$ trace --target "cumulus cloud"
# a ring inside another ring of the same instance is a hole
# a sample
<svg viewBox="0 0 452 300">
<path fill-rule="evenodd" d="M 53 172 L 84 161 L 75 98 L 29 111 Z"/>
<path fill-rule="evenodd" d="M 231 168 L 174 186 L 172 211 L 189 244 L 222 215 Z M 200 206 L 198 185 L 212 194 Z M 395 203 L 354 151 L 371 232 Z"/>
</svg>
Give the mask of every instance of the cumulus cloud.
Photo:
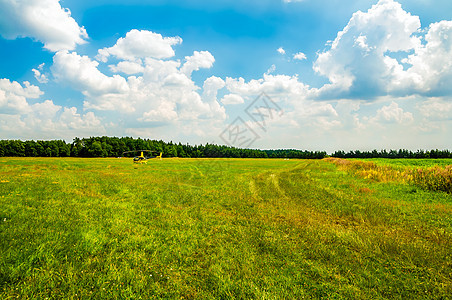
<svg viewBox="0 0 452 300">
<path fill-rule="evenodd" d="M 371 98 L 387 94 L 390 84 L 398 70 L 398 63 L 387 54 L 391 52 L 408 51 L 421 47 L 421 39 L 414 34 L 420 27 L 420 21 L 418 17 L 404 11 L 399 3 L 389 0 L 381 0 L 365 13 L 360 11 L 354 13 L 346 27 L 336 37 L 329 50 L 319 54 L 314 66 L 316 72 L 327 77 L 331 83 L 321 88 L 320 92 L 321 96 L 329 98 L 338 97 L 364 97 Z"/>
<path fill-rule="evenodd" d="M 430 120 L 439 121 L 452 120 L 452 101 L 447 101 L 446 99 L 436 98 L 432 98 L 424 101 L 419 105 L 419 110 L 424 117 Z"/>
<path fill-rule="evenodd" d="M 377 97 L 387 95 L 402 96 L 418 94 L 429 96 L 438 96 L 451 95 L 452 87 L 449 83 L 452 79 L 452 38 L 452 21 L 443 21 L 431 24 L 423 38 L 419 18 L 403 10 L 400 4 L 392 0 L 381 0 L 366 12 L 359 11 L 354 14 L 345 28 L 340 32 L 332 43 L 329 49 L 319 54 L 314 64 L 314 71 L 328 78 L 330 82 L 314 92 L 319 98 L 356 98 L 373 99 Z"/>
<path fill-rule="evenodd" d="M 107 48 L 99 49 L 96 59 L 106 62 L 109 56 L 114 56 L 120 59 L 125 60 L 136 61 L 135 60 L 149 57 L 159 59 L 169 58 L 173 57 L 175 53 L 172 46 L 182 43 L 182 39 L 178 36 L 174 37 L 164 37 L 160 34 L 145 30 L 138 30 L 134 29 L 129 31 L 124 38 L 119 38 L 114 46 Z"/>
<path fill-rule="evenodd" d="M 35 79 L 40 83 L 44 83 L 42 84 L 48 83 L 49 80 L 46 74 L 42 73 L 43 72 L 43 68 L 45 64 L 43 63 L 39 65 L 37 69 L 34 69 L 33 67 L 32 71 L 34 74 Z"/>
<path fill-rule="evenodd" d="M 390 105 L 384 106 L 377 110 L 376 116 L 370 121 L 378 123 L 397 123 L 399 124 L 412 122 L 414 119 L 413 114 L 409 112 L 405 112 L 397 103 L 393 101 Z"/>
<path fill-rule="evenodd" d="M 266 74 L 270 74 L 274 72 L 276 69 L 276 65 L 274 64 L 273 63 L 267 71 Z"/>
<path fill-rule="evenodd" d="M 179 73 L 181 63 L 179 61 L 169 60 L 163 60 L 147 58 L 145 61 L 145 69 L 143 75 L 143 79 L 150 82 L 160 82 L 164 80 L 168 75 Z"/>
<path fill-rule="evenodd" d="M 312 102 L 312 104 L 308 106 L 305 106 L 303 110 L 301 110 L 301 112 L 303 116 L 316 117 L 337 117 L 338 115 L 336 111 L 331 104 L 327 103 L 320 103 Z"/>
<path fill-rule="evenodd" d="M 101 120 L 92 112 L 88 112 L 84 114 L 79 114 L 76 107 L 63 107 L 55 104 L 50 99 L 43 102 L 31 105 L 31 110 L 29 114 L 21 116 L 22 121 L 21 126 L 17 126 L 14 130 L 18 136 L 35 139 L 38 137 L 45 138 L 56 138 L 71 139 L 76 136 L 101 135 L 106 133 L 105 127 L 102 124 Z M 14 119 L 6 121 L 6 126 L 14 126 Z"/>
<path fill-rule="evenodd" d="M 306 60 L 307 58 L 307 57 L 303 52 L 299 52 L 295 54 L 294 53 L 293 59 L 296 60 Z"/>
<path fill-rule="evenodd" d="M 117 73 L 121 72 L 130 75 L 134 74 L 143 73 L 145 69 L 142 64 L 141 62 L 121 61 L 116 65 L 112 65 L 108 66 L 113 73 Z"/>
<path fill-rule="evenodd" d="M 224 80 L 218 77 L 214 76 L 213 76 L 206 79 L 203 86 L 204 94 L 207 98 L 215 98 L 217 94 L 218 90 L 219 90 L 226 86 Z"/>
<path fill-rule="evenodd" d="M 268 127 L 283 128 L 285 130 L 299 130 L 302 128 L 313 131 L 323 131 L 340 126 L 341 122 L 338 114 L 332 104 L 323 102 L 314 101 L 309 99 L 309 87 L 298 80 L 298 76 L 276 75 L 264 74 L 262 79 L 254 79 L 247 82 L 242 78 L 235 79 L 231 78 L 226 78 L 226 87 L 232 94 L 225 95 L 221 102 L 226 105 L 233 104 L 239 104 L 248 101 L 253 101 L 258 94 L 265 93 L 273 101 L 282 107 L 284 112 L 273 113 L 275 117 L 268 121 Z M 255 124 L 250 123 L 249 125 L 254 128 Z"/>
<path fill-rule="evenodd" d="M 88 36 L 84 27 L 80 27 L 72 17 L 69 10 L 61 7 L 59 0 L 37 0 L 25 1 L 13 0 L 11 1 L 0 1 L 0 34 L 4 37 L 10 39 L 14 39 L 18 37 L 31 37 L 44 43 L 44 47 L 49 50 L 54 52 L 65 49 L 72 50 L 79 44 L 85 43 Z"/>
<path fill-rule="evenodd" d="M 238 95 L 255 97 L 263 92 L 272 97 L 305 97 L 308 92 L 308 86 L 299 81 L 297 76 L 278 75 L 264 74 L 262 79 L 254 79 L 247 82 L 242 78 L 226 78 L 226 86 L 230 92 Z"/>
<path fill-rule="evenodd" d="M 226 85 L 224 80 L 220 78 L 215 76 L 211 76 L 204 81 L 202 99 L 208 103 L 210 110 L 209 117 L 214 118 L 218 121 L 222 121 L 222 120 L 226 119 L 226 111 L 224 107 L 220 105 L 217 97 L 219 90 L 223 89 Z"/>
<path fill-rule="evenodd" d="M 282 55 L 283 55 L 287 52 L 281 47 L 277 49 L 277 52 Z"/>
<path fill-rule="evenodd" d="M 176 111 L 177 108 L 175 102 L 164 101 L 155 109 L 153 109 L 148 111 L 143 114 L 142 118 L 138 119 L 141 121 L 148 122 L 168 122 L 174 120 L 178 118 L 178 115 Z"/>
<path fill-rule="evenodd" d="M 67 83 L 77 90 L 81 91 L 85 96 L 91 99 L 101 96 L 106 97 L 111 96 L 114 100 L 114 94 L 121 94 L 127 92 L 128 88 L 129 88 L 125 79 L 119 75 L 107 76 L 98 70 L 98 62 L 92 60 L 87 56 L 79 56 L 76 52 L 60 51 L 54 55 L 53 61 L 54 63 L 51 69 L 54 76 L 58 81 Z M 104 109 L 115 109 L 115 102 L 113 101 L 109 103 L 102 103 Z M 121 109 L 126 109 L 126 107 L 121 107 Z"/>
<path fill-rule="evenodd" d="M 71 72 L 72 76 L 66 72 L 55 69 L 56 73 L 64 75 L 58 77 L 79 86 L 87 97 L 84 104 L 85 108 L 100 110 L 118 110 L 123 114 L 125 113 L 142 123 L 152 123 L 169 124 L 184 120 L 193 120 L 199 118 L 215 118 L 220 120 L 225 118 L 224 108 L 220 106 L 216 98 L 217 90 L 222 87 L 215 87 L 214 82 L 223 81 L 219 78 L 206 80 L 202 97 L 196 90 L 200 89 L 191 78 L 192 72 L 204 68 L 211 68 L 216 59 L 207 51 L 194 51 L 193 56 L 186 56 L 184 64 L 177 60 L 170 60 L 175 54 L 173 46 L 182 42 L 181 37 L 166 37 L 150 31 L 134 29 L 127 33 L 125 37 L 118 39 L 114 46 L 107 48 L 100 49 L 96 58 L 102 62 L 106 62 L 109 56 L 113 56 L 120 61 L 116 64 L 108 66 L 113 73 L 123 73 L 131 76 L 125 78 L 118 75 L 108 76 L 99 71 L 97 62 L 93 62 L 87 57 L 74 57 L 72 65 L 80 65 L 82 70 L 86 70 L 86 76 L 81 76 L 81 72 Z M 67 59 L 63 69 L 69 68 Z M 109 93 L 103 89 L 112 88 Z M 97 92 L 103 84 L 102 92 Z M 96 87 L 90 83 L 95 83 Z"/>
<path fill-rule="evenodd" d="M 7 79 L 0 79 L 0 130 L 3 134 L 3 138 L 22 138 L 26 139 L 30 138 L 34 139 L 39 138 L 72 138 L 77 135 L 84 134 L 104 134 L 105 130 L 101 123 L 101 120 L 95 116 L 93 112 L 89 112 L 83 115 L 79 114 L 75 107 L 68 108 L 56 105 L 50 100 L 30 104 L 28 100 L 40 98 L 43 94 L 39 87 L 31 85 L 25 81 L 23 85 L 14 81 L 12 82 Z"/>
<path fill-rule="evenodd" d="M 191 56 L 186 56 L 185 58 L 186 62 L 185 63 L 182 67 L 181 72 L 187 75 L 188 76 L 190 76 L 193 71 L 197 71 L 201 68 L 205 68 L 207 69 L 212 67 L 215 60 L 213 56 L 210 52 L 206 51 L 194 51 L 194 54 Z"/>
<path fill-rule="evenodd" d="M 51 69 L 55 78 L 60 82 L 68 84 L 75 89 L 81 91 L 85 97 L 84 108 L 92 110 L 103 110 L 116 111 L 123 118 L 126 127 L 140 122 L 143 126 L 169 126 L 199 119 L 220 121 L 226 118 L 225 111 L 218 101 L 217 96 L 218 90 L 224 87 L 224 81 L 217 77 L 208 78 L 204 83 L 202 95 L 197 91 L 201 89 L 191 78 L 192 72 L 203 68 L 211 68 L 216 59 L 207 51 L 194 51 L 193 56 L 186 56 L 183 66 L 179 60 L 169 60 L 175 53 L 171 46 L 181 42 L 180 38 L 167 38 L 153 32 L 132 30 L 124 37 L 119 39 L 113 47 L 100 49 L 97 57 L 101 62 L 94 61 L 87 56 L 81 56 L 75 52 L 61 51 L 54 55 L 54 64 Z M 124 77 L 118 74 L 110 76 L 100 71 L 100 63 L 106 62 L 109 56 L 113 56 L 120 61 L 113 65 L 109 65 L 109 69 L 114 73 L 122 73 L 132 76 Z"/>
<path fill-rule="evenodd" d="M 15 81 L 12 82 L 8 79 L 0 79 L 0 114 L 12 114 L 27 113 L 30 109 L 28 104 L 27 99 L 36 99 L 40 97 L 43 93 L 39 88 L 39 87 L 31 85 L 29 82 L 24 82 L 24 87 L 19 83 Z"/>
<path fill-rule="evenodd" d="M 452 21 L 443 21 L 431 24 L 425 37 L 426 44 L 416 48 L 414 54 L 410 55 L 403 62 L 413 66 L 400 75 L 397 84 L 403 88 L 404 83 L 407 86 L 429 96 L 443 96 L 452 94 L 452 62 L 452 40 Z"/>
<path fill-rule="evenodd" d="M 244 103 L 244 99 L 239 95 L 235 94 L 227 94 L 229 95 L 225 95 L 221 100 L 221 102 L 225 105 L 231 105 L 240 104 Z"/>
<path fill-rule="evenodd" d="M 216 110 L 220 108 L 219 104 L 218 107 L 216 104 L 218 104 L 217 99 L 218 91 L 224 88 L 225 84 L 224 80 L 220 78 L 215 76 L 211 76 L 204 81 L 202 97 L 204 101 L 215 104 L 215 106 L 211 108 Z M 224 108 L 221 108 L 223 112 L 224 114 Z"/>
</svg>

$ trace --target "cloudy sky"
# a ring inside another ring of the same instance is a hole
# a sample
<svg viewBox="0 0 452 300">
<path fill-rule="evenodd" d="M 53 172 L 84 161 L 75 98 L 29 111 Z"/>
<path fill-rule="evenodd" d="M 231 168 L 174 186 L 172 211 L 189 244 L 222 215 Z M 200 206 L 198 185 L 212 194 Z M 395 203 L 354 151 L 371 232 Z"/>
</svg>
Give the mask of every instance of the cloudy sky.
<svg viewBox="0 0 452 300">
<path fill-rule="evenodd" d="M 97 0 L 0 0 L 0 139 L 64 139 L 71 142 L 74 137 L 101 136 L 131 136 L 194 144 L 216 143 L 257 148 L 290 148 L 327 151 L 361 149 L 452 149 L 452 1 L 448 0 L 280 0 L 218 1 L 196 0 L 187 1 L 167 0 L 141 1 Z"/>
</svg>

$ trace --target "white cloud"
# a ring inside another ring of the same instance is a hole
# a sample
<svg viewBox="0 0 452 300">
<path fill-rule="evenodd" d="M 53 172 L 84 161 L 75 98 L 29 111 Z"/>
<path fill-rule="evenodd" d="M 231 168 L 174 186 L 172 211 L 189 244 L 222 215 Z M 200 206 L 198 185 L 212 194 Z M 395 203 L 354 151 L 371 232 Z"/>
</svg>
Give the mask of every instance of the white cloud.
<svg viewBox="0 0 452 300">
<path fill-rule="evenodd" d="M 247 82 L 242 78 L 235 79 L 231 78 L 226 78 L 226 87 L 232 93 L 225 96 L 221 101 L 225 105 L 243 103 L 245 100 L 250 101 L 263 92 L 282 108 L 284 112 L 280 111 L 271 115 L 278 116 L 267 121 L 267 129 L 271 132 L 270 127 L 274 127 L 285 132 L 290 132 L 297 136 L 300 129 L 318 133 L 341 126 L 341 121 L 339 115 L 331 103 L 314 101 L 308 99 L 309 93 L 309 87 L 298 80 L 298 76 L 274 75 L 264 74 L 263 78 Z M 258 125 L 250 123 L 249 125 L 253 128 Z"/>
<path fill-rule="evenodd" d="M 186 60 L 185 64 L 181 67 L 181 72 L 187 75 L 188 76 L 190 76 L 193 71 L 197 71 L 201 68 L 207 68 L 207 69 L 212 67 L 215 60 L 213 56 L 210 52 L 206 51 L 194 51 L 194 54 L 191 56 L 186 56 L 185 59 Z"/>
<path fill-rule="evenodd" d="M 353 15 L 346 27 L 340 32 L 327 51 L 319 54 L 313 69 L 320 74 L 326 76 L 330 82 L 317 90 L 313 90 L 313 95 L 328 99 L 343 98 L 373 99 L 384 95 L 402 96 L 419 94 L 429 96 L 446 96 L 452 94 L 452 59 L 452 21 L 443 21 L 431 24 L 425 34 L 425 40 L 422 34 L 419 18 L 404 11 L 399 3 L 392 0 L 381 0 L 365 13 L 359 11 Z M 401 57 L 397 59 L 392 56 Z"/>
<path fill-rule="evenodd" d="M 37 118 L 39 120 L 35 120 L 36 123 L 36 121 L 40 122 L 43 120 L 49 120 L 55 116 L 57 112 L 61 110 L 62 107 L 54 104 L 51 100 L 45 100 L 44 102 L 40 103 L 36 103 L 31 106 L 32 108 L 33 113 Z"/>
<path fill-rule="evenodd" d="M 272 64 L 270 68 L 267 70 L 266 74 L 270 74 L 274 72 L 276 69 L 276 65 L 274 64 Z"/>
<path fill-rule="evenodd" d="M 431 24 L 425 37 L 426 44 L 415 49 L 415 53 L 409 56 L 404 62 L 413 66 L 405 72 L 401 72 L 399 76 L 399 81 L 395 83 L 401 88 L 407 86 L 424 94 L 434 96 L 443 96 L 452 94 L 452 27 L 452 21 L 443 21 Z"/>
<path fill-rule="evenodd" d="M 0 1 L 0 34 L 4 37 L 10 39 L 14 39 L 18 37 L 30 37 L 43 42 L 45 48 L 54 52 L 65 49 L 71 50 L 75 48 L 77 44 L 83 44 L 88 37 L 86 30 L 78 25 L 76 21 L 72 18 L 69 10 L 61 7 L 59 0 L 32 0 L 28 1 L 11 0 L 7 1 Z"/>
<path fill-rule="evenodd" d="M 48 83 L 49 80 L 47 74 L 44 74 L 43 71 L 45 63 L 41 63 L 35 70 L 33 67 L 32 71 L 34 74 L 34 76 L 39 83 L 44 83 L 42 84 Z"/>
<path fill-rule="evenodd" d="M 178 36 L 174 37 L 164 37 L 160 34 L 145 30 L 138 30 L 134 29 L 129 31 L 124 38 L 119 38 L 114 46 L 107 48 L 99 49 L 96 59 L 106 62 L 109 56 L 114 56 L 120 59 L 134 61 L 138 59 L 149 58 L 163 59 L 173 57 L 175 53 L 172 46 L 182 43 L 182 39 Z"/>
<path fill-rule="evenodd" d="M 52 69 L 54 77 L 60 82 L 69 84 L 73 88 L 82 92 L 85 97 L 84 108 L 92 110 L 108 110 L 116 112 L 122 119 L 125 127 L 141 125 L 139 126 L 181 126 L 185 122 L 198 122 L 199 118 L 205 121 L 203 125 L 208 127 L 205 122 L 220 122 L 226 118 L 225 109 L 219 103 L 217 99 L 218 90 L 224 87 L 224 81 L 217 77 L 208 78 L 204 83 L 202 96 L 198 91 L 200 89 L 191 78 L 191 73 L 202 68 L 211 68 L 215 60 L 213 56 L 207 51 L 194 51 L 193 55 L 185 57 L 186 61 L 182 66 L 179 60 L 164 59 L 175 55 L 171 45 L 181 42 L 181 38 L 164 38 L 156 33 L 132 30 L 124 38 L 120 38 L 114 47 L 101 49 L 98 56 L 102 63 L 108 56 L 113 55 L 120 61 L 113 65 L 108 65 L 111 72 L 132 75 L 126 78 L 119 75 L 109 76 L 100 71 L 99 62 L 91 60 L 88 56 L 81 56 L 74 52 L 61 51 L 55 54 Z M 142 45 L 158 41 L 159 46 L 150 51 Z M 140 46 L 134 46 L 133 42 L 141 39 L 145 40 Z"/>
<path fill-rule="evenodd" d="M 172 87 L 176 88 L 183 87 L 189 87 L 187 88 L 193 87 L 194 89 L 194 82 L 184 74 L 178 73 L 172 73 L 167 76 L 163 81 L 163 86 L 171 88 Z"/>
<path fill-rule="evenodd" d="M 452 129 L 452 103 L 451 98 L 441 98 L 431 98 L 425 101 L 421 101 L 417 106 L 418 111 L 420 112 L 420 116 L 416 120 L 416 124 L 419 131 L 429 135 L 434 135 L 439 136 L 443 135 L 443 140 L 445 144 L 450 141 L 449 137 Z M 451 146 L 446 146 L 449 148 Z"/>
<path fill-rule="evenodd" d="M 20 138 L 27 139 L 50 138 L 59 138 L 70 139 L 77 135 L 104 134 L 105 130 L 100 121 L 93 112 L 89 112 L 83 115 L 77 113 L 76 107 L 69 108 L 56 105 L 51 100 L 30 104 L 28 100 L 40 98 L 43 94 L 39 87 L 31 85 L 27 82 L 22 85 L 16 82 L 11 82 L 7 79 L 0 79 L 0 130 L 3 134 L 3 138 Z"/>
<path fill-rule="evenodd" d="M 309 106 L 307 104 L 301 111 L 302 116 L 307 117 L 337 117 L 338 115 L 336 111 L 331 104 L 327 103 L 323 103 L 311 102 Z"/>
<path fill-rule="evenodd" d="M 307 57 L 303 52 L 299 52 L 295 54 L 294 53 L 293 59 L 296 60 L 306 60 L 307 58 Z"/>
<path fill-rule="evenodd" d="M 11 82 L 9 79 L 0 79 L 0 114 L 10 114 L 27 113 L 30 109 L 28 104 L 27 99 L 36 99 L 40 97 L 43 93 L 37 86 L 30 85 L 30 82 L 24 82 L 24 87 L 16 81 Z"/>
<path fill-rule="evenodd" d="M 218 77 L 214 76 L 208 78 L 204 81 L 202 97 L 204 101 L 214 104 L 215 108 L 214 107 L 215 110 L 220 109 L 219 105 L 217 106 L 218 103 L 217 100 L 218 91 L 224 88 L 225 84 L 224 80 Z M 224 108 L 221 108 L 221 109 L 224 115 Z"/>
<path fill-rule="evenodd" d="M 11 82 L 10 80 L 6 79 L 0 79 L 0 89 L 7 92 L 8 93 L 27 98 L 35 99 L 40 97 L 43 93 L 39 88 L 38 86 L 31 85 L 29 82 L 25 81 L 24 83 L 24 87 L 22 87 L 19 83 L 15 81 Z"/>
<path fill-rule="evenodd" d="M 277 49 L 277 52 L 282 55 L 283 55 L 287 52 L 281 47 Z"/>
<path fill-rule="evenodd" d="M 211 76 L 204 81 L 202 99 L 209 104 L 210 110 L 209 117 L 214 118 L 218 121 L 226 120 L 226 112 L 224 107 L 220 105 L 217 98 L 219 90 L 223 89 L 226 85 L 224 80 L 220 78 L 215 76 Z"/>
<path fill-rule="evenodd" d="M 314 101 L 294 98 L 291 102 L 293 109 L 292 111 L 283 115 L 284 120 L 285 119 L 289 118 L 296 122 L 298 128 L 302 128 L 302 130 L 316 132 L 319 134 L 324 132 L 327 130 L 334 130 L 341 126 L 341 121 L 337 112 L 331 103 L 321 102 Z"/>
<path fill-rule="evenodd" d="M 48 83 L 49 80 L 48 79 L 46 75 L 41 73 L 42 72 L 38 70 L 33 68 L 32 70 L 34 74 L 34 76 L 39 83 L 44 83 L 42 84 Z"/>
<path fill-rule="evenodd" d="M 452 120 L 452 101 L 439 98 L 433 98 L 422 102 L 419 106 L 419 110 L 424 117 L 433 121 L 437 121 Z"/>
<path fill-rule="evenodd" d="M 222 103 L 225 105 L 231 105 L 240 104 L 244 103 L 244 99 L 239 95 L 235 94 L 227 94 L 229 95 L 225 95 L 221 100 L 221 104 Z"/>
<path fill-rule="evenodd" d="M 22 116 L 23 124 L 15 129 L 18 135 L 34 139 L 39 137 L 44 138 L 61 138 L 69 140 L 77 136 L 100 135 L 105 134 L 106 131 L 100 119 L 95 116 L 93 112 L 88 112 L 82 115 L 78 113 L 76 107 L 63 107 L 55 104 L 50 99 L 43 102 L 31 105 L 31 111 L 29 114 Z M 9 126 L 13 125 L 10 122 Z"/>
<path fill-rule="evenodd" d="M 65 107 L 62 112 L 59 118 L 61 128 L 65 129 L 65 128 L 73 130 L 82 131 L 86 131 L 97 132 L 96 134 L 106 132 L 99 118 L 97 118 L 93 112 L 87 112 L 86 114 L 82 115 L 78 113 L 76 108 L 74 107 L 69 108 Z"/>
<path fill-rule="evenodd" d="M 393 102 L 387 106 L 383 106 L 382 108 L 378 109 L 375 117 L 371 119 L 371 122 L 380 123 L 396 123 L 400 124 L 405 123 L 411 123 L 414 119 L 412 113 L 408 112 L 404 112 L 404 110 L 398 106 L 397 102 Z"/>
<path fill-rule="evenodd" d="M 180 65 L 181 65 L 179 61 L 169 60 L 162 60 L 147 58 L 145 61 L 145 69 L 143 75 L 144 80 L 152 82 L 160 82 L 164 80 L 168 76 L 179 72 Z"/>
<path fill-rule="evenodd" d="M 215 98 L 218 90 L 224 88 L 225 84 L 224 80 L 218 77 L 214 76 L 213 76 L 206 79 L 203 86 L 204 93 L 207 97 L 211 97 Z"/>
<path fill-rule="evenodd" d="M 367 55 L 371 50 L 371 49 L 367 43 L 367 37 L 362 35 L 359 35 L 355 40 L 354 47 L 358 47 L 365 51 L 364 55 Z"/>
<path fill-rule="evenodd" d="M 284 98 L 291 97 L 299 98 L 301 97 L 305 97 L 308 91 L 308 86 L 299 81 L 297 76 L 278 75 L 264 74 L 262 79 L 254 79 L 247 82 L 242 78 L 235 79 L 227 77 L 226 80 L 226 86 L 231 93 L 237 94 L 243 97 L 248 96 L 255 97 L 263 92 L 272 97 Z"/>
<path fill-rule="evenodd" d="M 391 89 L 391 80 L 395 80 L 400 69 L 398 62 L 388 56 L 390 52 L 408 51 L 419 48 L 421 44 L 420 38 L 414 35 L 420 27 L 419 17 L 411 15 L 403 10 L 400 4 L 391 0 L 381 0 L 366 13 L 359 11 L 354 13 L 346 27 L 336 37 L 329 50 L 319 54 L 314 66 L 314 70 L 329 79 L 330 83 L 320 89 L 320 96 L 329 98 L 348 97 L 354 98 L 359 97 L 371 98 L 387 94 Z"/>
<path fill-rule="evenodd" d="M 54 76 L 58 81 L 68 83 L 74 88 L 80 91 L 89 99 L 95 99 L 99 97 L 104 98 L 111 98 L 111 101 L 98 102 L 99 108 L 106 109 L 128 109 L 128 105 L 115 106 L 119 103 L 115 99 L 115 95 L 126 93 L 129 88 L 125 79 L 117 74 L 110 77 L 100 72 L 97 68 L 99 63 L 86 56 L 79 56 L 76 52 L 60 51 L 55 54 L 53 59 L 54 63 L 51 69 Z"/>
<path fill-rule="evenodd" d="M 359 130 L 364 128 L 365 126 L 362 121 L 358 112 L 361 106 L 361 102 L 354 100 L 339 100 L 334 107 L 340 119 L 343 130 Z"/>
<path fill-rule="evenodd" d="M 169 122 L 177 119 L 178 115 L 176 111 L 177 108 L 175 103 L 173 102 L 164 101 L 155 109 L 151 110 L 144 113 L 142 118 L 138 119 L 141 121 L 148 122 Z"/>
<path fill-rule="evenodd" d="M 110 65 L 109 67 L 112 72 L 117 73 L 121 72 L 130 75 L 134 74 L 143 73 L 145 69 L 142 64 L 141 62 L 121 61 L 116 65 Z"/>
</svg>

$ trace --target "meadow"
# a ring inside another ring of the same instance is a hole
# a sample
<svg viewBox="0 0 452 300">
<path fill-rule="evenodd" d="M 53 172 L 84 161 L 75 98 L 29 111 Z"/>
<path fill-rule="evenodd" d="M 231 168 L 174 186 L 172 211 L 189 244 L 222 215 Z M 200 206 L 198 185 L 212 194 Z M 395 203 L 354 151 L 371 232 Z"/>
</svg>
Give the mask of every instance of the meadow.
<svg viewBox="0 0 452 300">
<path fill-rule="evenodd" d="M 407 177 L 399 177 L 408 169 L 446 168 L 452 160 L 372 160 L 352 166 L 341 161 L 323 160 L 244 159 L 176 159 L 151 160 L 143 165 L 132 164 L 132 159 L 102 158 L 93 159 L 71 158 L 0 158 L 0 299 L 309 299 L 321 298 L 334 299 L 450 299 L 452 294 L 452 194 L 427 188 Z M 381 167 L 367 168 L 369 162 Z M 388 177 L 377 172 L 389 172 Z"/>
</svg>

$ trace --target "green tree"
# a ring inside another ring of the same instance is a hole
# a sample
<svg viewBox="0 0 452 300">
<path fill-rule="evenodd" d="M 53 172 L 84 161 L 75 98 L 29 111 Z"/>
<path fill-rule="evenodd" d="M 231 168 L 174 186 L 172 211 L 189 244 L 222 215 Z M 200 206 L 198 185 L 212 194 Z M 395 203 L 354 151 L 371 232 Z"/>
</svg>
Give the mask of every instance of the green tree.
<svg viewBox="0 0 452 300">
<path fill-rule="evenodd" d="M 93 157 L 102 157 L 103 155 L 103 151 L 101 143 L 97 141 L 94 141 L 88 151 L 89 155 Z"/>
<path fill-rule="evenodd" d="M 52 155 L 52 151 L 50 147 L 47 147 L 45 150 L 45 156 L 47 157 L 51 157 Z"/>
</svg>

